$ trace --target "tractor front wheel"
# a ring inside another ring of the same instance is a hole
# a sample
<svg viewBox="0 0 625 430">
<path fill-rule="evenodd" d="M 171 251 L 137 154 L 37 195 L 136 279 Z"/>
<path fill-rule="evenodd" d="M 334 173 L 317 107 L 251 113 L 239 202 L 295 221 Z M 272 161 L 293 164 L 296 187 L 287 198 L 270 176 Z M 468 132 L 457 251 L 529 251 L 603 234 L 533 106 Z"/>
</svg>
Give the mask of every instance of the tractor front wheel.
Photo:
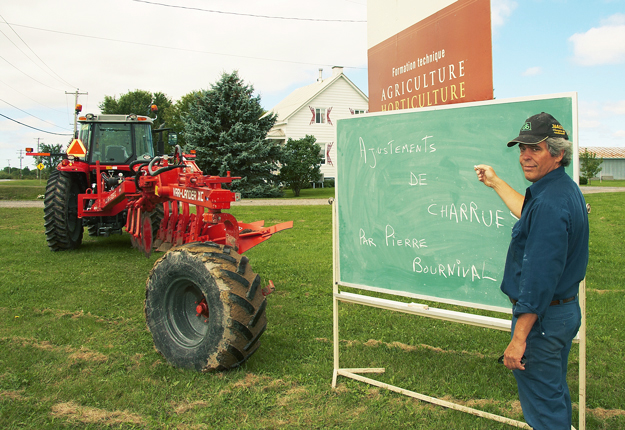
<svg viewBox="0 0 625 430">
<path fill-rule="evenodd" d="M 152 334 L 155 347 L 173 366 L 205 372 L 226 370 L 241 366 L 260 346 L 258 340 L 266 328 L 265 300 L 260 287 L 260 277 L 252 271 L 247 258 L 236 253 L 232 248 L 210 242 L 196 242 L 173 248 L 156 262 L 147 280 L 146 287 L 145 313 L 148 327 Z"/>
<path fill-rule="evenodd" d="M 53 251 L 76 249 L 81 245 L 83 236 L 83 230 L 82 219 L 78 218 L 78 195 L 82 191 L 77 176 L 57 170 L 53 170 L 47 182 L 44 203 L 44 219 L 45 233 L 48 246 Z"/>
</svg>

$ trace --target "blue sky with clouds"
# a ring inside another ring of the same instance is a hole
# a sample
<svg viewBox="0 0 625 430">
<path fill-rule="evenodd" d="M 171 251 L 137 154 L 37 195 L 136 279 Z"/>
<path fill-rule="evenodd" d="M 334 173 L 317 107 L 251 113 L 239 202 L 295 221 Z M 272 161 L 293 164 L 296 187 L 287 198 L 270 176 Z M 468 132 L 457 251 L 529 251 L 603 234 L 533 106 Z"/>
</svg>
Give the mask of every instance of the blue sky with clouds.
<svg viewBox="0 0 625 430">
<path fill-rule="evenodd" d="M 505 98 L 574 91 L 578 93 L 579 107 L 580 146 L 616 146 L 625 147 L 625 86 L 622 79 L 625 74 L 625 2 L 618 0 L 606 1 L 566 1 L 531 0 L 527 1 L 493 1 L 491 5 L 493 16 L 493 64 L 495 97 Z"/>
<path fill-rule="evenodd" d="M 42 141 L 49 144 L 66 143 L 67 137 L 49 133 L 71 133 L 74 98 L 66 93 L 79 89 L 90 94 L 79 97 L 85 112 L 96 112 L 105 95 L 117 96 L 136 89 L 165 92 L 173 101 L 192 91 L 209 87 L 225 71 L 235 70 L 261 94 L 263 106 L 270 109 L 294 89 L 315 82 L 320 67 L 330 77 L 332 65 L 342 65 L 346 75 L 367 93 L 367 9 L 365 0 L 320 0 L 313 2 L 282 0 L 164 0 L 160 1 L 110 0 L 103 2 L 82 3 L 70 0 L 22 0 L 0 3 L 0 114 L 41 130 L 34 130 L 0 116 L 0 166 L 19 166 L 18 151 Z M 580 146 L 625 146 L 625 0 L 492 0 L 494 91 L 497 99 L 577 91 L 579 96 Z M 285 20 L 280 17 L 298 17 L 306 20 Z"/>
</svg>

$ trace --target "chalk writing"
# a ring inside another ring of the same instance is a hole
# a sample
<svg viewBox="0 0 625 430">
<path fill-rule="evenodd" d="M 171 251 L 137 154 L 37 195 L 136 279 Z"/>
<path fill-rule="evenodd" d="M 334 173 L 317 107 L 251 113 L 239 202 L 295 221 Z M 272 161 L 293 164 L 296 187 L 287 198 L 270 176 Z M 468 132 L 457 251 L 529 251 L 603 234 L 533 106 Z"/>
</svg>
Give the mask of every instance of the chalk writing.
<svg viewBox="0 0 625 430">
<path fill-rule="evenodd" d="M 399 247 L 403 246 L 405 247 L 418 249 L 421 248 L 426 248 L 427 246 L 425 239 L 409 238 L 396 238 L 396 234 L 394 228 L 390 225 L 386 225 L 385 231 L 386 239 L 386 246 L 395 246 Z"/>
<path fill-rule="evenodd" d="M 427 136 L 421 138 L 422 142 L 414 143 L 398 144 L 393 140 L 389 141 L 386 145 L 377 147 L 367 147 L 363 138 L 361 136 L 359 139 L 360 157 L 363 163 L 371 168 L 375 168 L 377 164 L 377 157 L 392 155 L 399 155 L 422 154 L 431 153 L 436 151 L 435 142 L 429 141 L 433 136 Z"/>
<path fill-rule="evenodd" d="M 428 206 L 428 214 L 435 216 L 440 216 L 451 221 L 458 223 L 465 221 L 473 223 L 474 222 L 488 227 L 495 226 L 498 228 L 505 226 L 500 222 L 504 220 L 502 210 L 496 210 L 493 214 L 493 210 L 483 211 L 485 210 L 478 211 L 478 207 L 476 203 L 470 202 L 468 206 L 464 203 L 463 203 L 458 206 L 454 203 L 446 205 L 434 203 Z"/>
<path fill-rule="evenodd" d="M 359 239 L 360 245 L 361 245 L 377 247 L 378 246 L 374 243 L 372 238 L 367 238 L 364 230 L 361 228 L 359 231 Z"/>
<path fill-rule="evenodd" d="M 444 265 L 440 263 L 431 265 L 425 264 L 420 257 L 414 257 L 412 264 L 412 271 L 415 273 L 429 274 L 446 278 L 456 277 L 461 278 L 470 278 L 472 282 L 482 279 L 497 282 L 495 278 L 487 276 L 486 265 L 486 261 L 482 265 L 481 271 L 473 264 L 463 265 L 460 260 L 457 260 L 453 263 Z"/>
<path fill-rule="evenodd" d="M 415 173 L 411 172 L 410 173 L 410 185 L 413 186 L 420 185 L 422 186 L 427 185 L 426 180 L 426 175 L 425 173 L 421 173 L 417 175 Z"/>
</svg>

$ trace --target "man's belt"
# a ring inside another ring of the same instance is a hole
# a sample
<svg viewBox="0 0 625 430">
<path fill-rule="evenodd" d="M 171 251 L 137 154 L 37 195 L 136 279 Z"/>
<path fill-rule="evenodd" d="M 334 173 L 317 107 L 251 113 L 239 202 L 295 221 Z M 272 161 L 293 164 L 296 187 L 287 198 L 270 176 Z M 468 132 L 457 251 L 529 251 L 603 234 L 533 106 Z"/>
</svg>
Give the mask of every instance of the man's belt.
<svg viewBox="0 0 625 430">
<path fill-rule="evenodd" d="M 549 305 L 552 306 L 563 304 L 573 301 L 576 299 L 576 296 L 574 296 L 569 298 L 560 300 L 555 300 L 551 301 Z M 511 299 L 510 299 L 511 303 L 515 306 L 518 301 L 519 300 Z"/>
</svg>

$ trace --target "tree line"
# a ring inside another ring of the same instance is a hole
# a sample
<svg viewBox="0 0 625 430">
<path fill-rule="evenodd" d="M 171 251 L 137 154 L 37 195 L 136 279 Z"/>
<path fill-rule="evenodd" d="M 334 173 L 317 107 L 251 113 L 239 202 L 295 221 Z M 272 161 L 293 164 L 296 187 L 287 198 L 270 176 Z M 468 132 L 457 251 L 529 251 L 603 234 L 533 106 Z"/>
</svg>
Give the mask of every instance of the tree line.
<svg viewBox="0 0 625 430">
<path fill-rule="evenodd" d="M 283 147 L 266 137 L 277 120 L 276 115 L 265 112 L 260 103 L 260 96 L 254 94 L 254 87 L 245 83 L 235 71 L 222 74 L 221 78 L 208 89 L 190 92 L 174 102 L 163 93 L 140 90 L 131 91 L 118 97 L 106 96 L 98 106 L 103 114 L 133 114 L 151 116 L 150 106 L 157 104 L 158 114 L 154 121 L 153 130 L 163 130 L 155 133 L 155 140 L 164 139 L 166 153 L 172 153 L 174 145 L 179 145 L 185 153 L 196 152 L 195 162 L 205 175 L 225 176 L 229 173 L 241 179 L 233 181 L 231 189 L 246 198 L 271 197 L 283 196 L 285 188 L 290 188 L 296 196 L 312 182 L 320 180 L 321 149 L 313 135 L 297 140 L 289 139 Z M 62 160 L 60 156 L 34 157 L 34 166 L 43 163 L 45 167 L 39 174 L 46 178 L 50 171 Z M 0 180 L 3 176 L 19 178 L 37 177 L 37 170 L 13 168 L 11 172 L 0 171 Z M 38 152 L 60 153 L 64 151 L 63 144 L 51 145 L 41 144 Z"/>
<path fill-rule="evenodd" d="M 103 114 L 148 114 L 150 106 L 155 103 L 158 107 L 158 116 L 154 122 L 155 129 L 167 129 L 155 139 L 164 138 L 166 152 L 171 152 L 174 144 L 180 145 L 186 154 L 195 149 L 197 166 L 207 175 L 226 176 L 228 172 L 241 179 L 233 181 L 231 189 L 248 198 L 283 196 L 283 188 L 291 188 L 297 197 L 301 189 L 320 179 L 321 149 L 313 135 L 297 140 L 289 139 L 283 147 L 266 138 L 277 119 L 276 115 L 265 112 L 260 103 L 260 96 L 254 94 L 254 86 L 246 84 L 239 76 L 237 71 L 230 73 L 223 73 L 221 77 L 210 89 L 194 91 L 183 96 L 175 103 L 162 93 L 137 90 L 122 95 L 118 98 L 107 96 L 99 106 Z"/>
</svg>

